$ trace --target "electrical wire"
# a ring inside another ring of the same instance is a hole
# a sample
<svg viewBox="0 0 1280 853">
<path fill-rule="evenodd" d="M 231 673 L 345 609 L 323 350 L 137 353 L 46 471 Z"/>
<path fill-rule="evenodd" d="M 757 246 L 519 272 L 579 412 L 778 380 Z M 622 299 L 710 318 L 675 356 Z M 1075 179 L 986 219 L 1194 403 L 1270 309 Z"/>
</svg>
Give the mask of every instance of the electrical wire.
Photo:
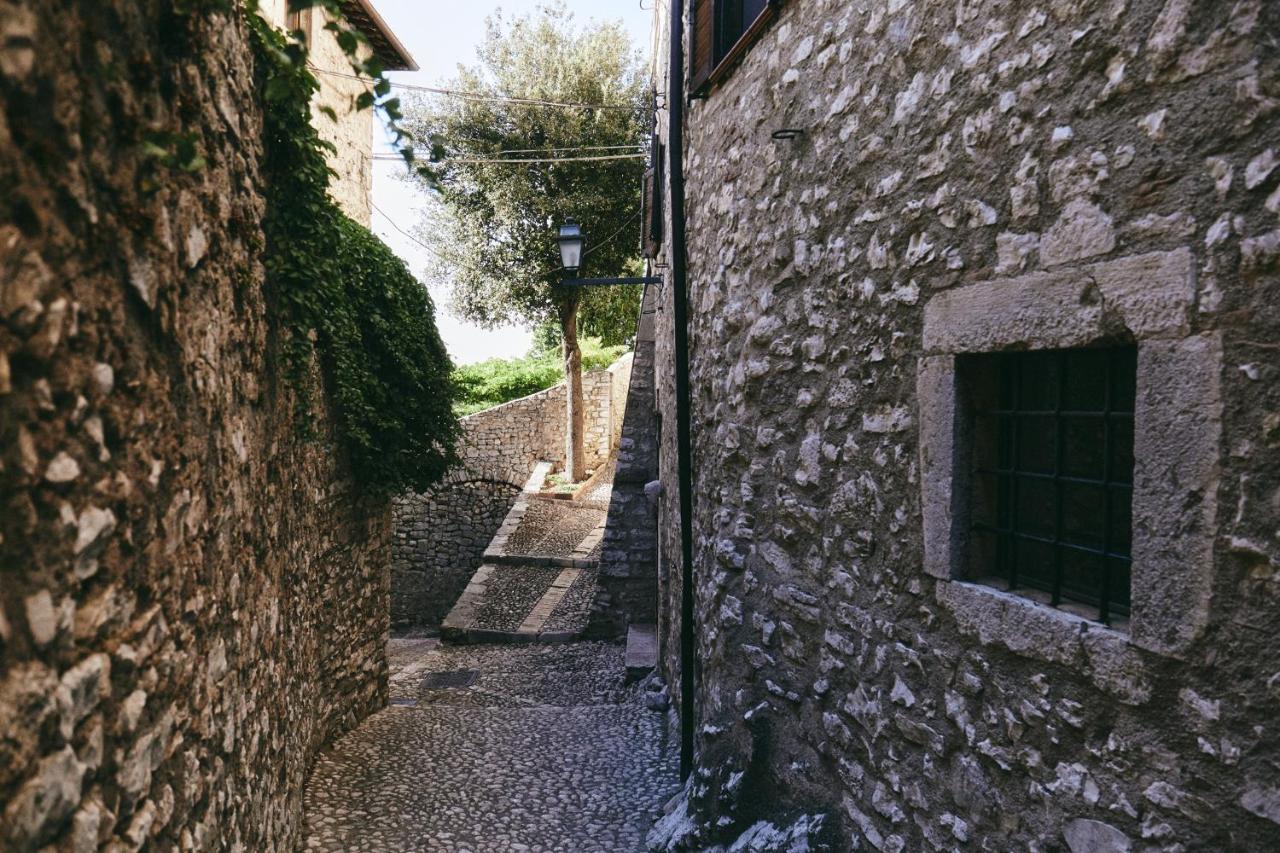
<svg viewBox="0 0 1280 853">
<path fill-rule="evenodd" d="M 444 88 L 402 83 L 391 81 L 391 87 L 408 91 L 417 91 L 460 98 L 464 100 L 510 104 L 519 106 L 627 111 L 635 111 L 636 107 L 629 105 L 617 105 L 554 101 L 541 99 L 497 96 Z M 370 81 L 363 76 L 325 69 L 309 64 L 311 70 L 323 74 L 361 81 L 367 85 Z"/>
<path fill-rule="evenodd" d="M 456 164 L 488 164 L 511 163 L 531 163 L 529 164 L 611 161 L 633 159 L 644 159 L 648 155 L 641 153 L 633 154 L 601 155 L 570 157 L 535 158 L 496 158 L 492 159 L 478 158 L 453 158 L 437 161 L 443 165 Z M 371 159 L 378 160 L 396 160 L 403 161 L 403 157 L 397 154 L 374 154 Z"/>
<path fill-rule="evenodd" d="M 376 204 L 371 202 L 372 209 L 383 217 L 392 228 L 406 238 L 426 251 L 434 258 L 445 263 L 453 263 L 443 258 L 436 249 L 429 246 L 399 226 L 394 219 Z M 626 222 L 603 240 L 592 244 L 583 250 L 582 257 L 586 257 L 597 249 L 608 245 L 626 229 L 638 223 L 641 217 L 640 213 Z M 462 264 L 455 264 L 475 274 L 481 275 L 480 271 Z M 553 271 L 553 274 L 567 271 L 562 267 Z"/>
</svg>

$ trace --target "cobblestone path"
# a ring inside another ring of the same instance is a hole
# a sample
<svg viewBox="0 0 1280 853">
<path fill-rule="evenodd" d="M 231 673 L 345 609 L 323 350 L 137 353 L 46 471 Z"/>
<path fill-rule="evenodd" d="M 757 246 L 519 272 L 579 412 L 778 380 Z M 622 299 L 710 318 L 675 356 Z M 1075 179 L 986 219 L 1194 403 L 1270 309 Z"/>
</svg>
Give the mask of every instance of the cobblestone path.
<svg viewBox="0 0 1280 853">
<path fill-rule="evenodd" d="M 624 853 L 644 850 L 643 836 L 679 787 L 677 776 L 678 743 L 669 742 L 663 715 L 643 708 L 636 689 L 623 684 L 623 649 L 615 645 L 588 643 L 548 646 L 442 646 L 435 640 L 393 640 L 391 644 L 391 707 L 375 715 L 320 757 L 306 792 L 307 849 L 329 851 L 410 851 L 570 853 Z M 441 675 L 465 686 L 441 688 L 430 684 Z"/>
</svg>

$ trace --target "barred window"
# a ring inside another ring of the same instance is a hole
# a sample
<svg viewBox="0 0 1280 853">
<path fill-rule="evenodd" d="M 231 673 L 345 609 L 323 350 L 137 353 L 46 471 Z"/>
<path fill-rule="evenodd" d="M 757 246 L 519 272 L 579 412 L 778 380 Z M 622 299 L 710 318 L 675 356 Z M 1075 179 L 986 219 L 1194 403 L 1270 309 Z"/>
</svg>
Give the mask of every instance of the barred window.
<svg viewBox="0 0 1280 853">
<path fill-rule="evenodd" d="M 957 358 L 957 372 L 969 390 L 970 534 L 965 568 L 968 579 L 1027 594 L 1056 606 L 1065 606 L 1106 624 L 1129 616 L 1137 347 L 1118 346 L 966 355 Z"/>
</svg>

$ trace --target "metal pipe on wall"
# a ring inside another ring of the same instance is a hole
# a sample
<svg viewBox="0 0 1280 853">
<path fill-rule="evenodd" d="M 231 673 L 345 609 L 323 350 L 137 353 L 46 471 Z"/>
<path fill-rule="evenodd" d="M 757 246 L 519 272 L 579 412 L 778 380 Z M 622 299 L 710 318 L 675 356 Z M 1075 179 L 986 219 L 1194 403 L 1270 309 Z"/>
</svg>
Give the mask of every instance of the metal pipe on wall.
<svg viewBox="0 0 1280 853">
<path fill-rule="evenodd" d="M 683 0 L 671 0 L 668 97 L 668 167 L 672 229 L 670 249 L 674 337 L 674 362 L 677 427 L 677 461 L 682 559 L 681 573 L 680 680 L 681 778 L 687 778 L 693 767 L 695 725 L 695 594 L 693 569 L 692 474 L 688 336 L 688 306 L 686 267 L 685 201 L 683 167 L 683 114 L 685 99 Z"/>
</svg>

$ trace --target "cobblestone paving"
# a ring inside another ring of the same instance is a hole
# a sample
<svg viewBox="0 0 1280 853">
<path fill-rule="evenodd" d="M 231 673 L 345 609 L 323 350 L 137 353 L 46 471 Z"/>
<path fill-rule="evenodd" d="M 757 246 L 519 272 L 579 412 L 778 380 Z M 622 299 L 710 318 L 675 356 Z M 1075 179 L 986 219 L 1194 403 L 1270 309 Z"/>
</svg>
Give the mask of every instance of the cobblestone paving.
<svg viewBox="0 0 1280 853">
<path fill-rule="evenodd" d="M 598 571 L 584 570 L 557 606 L 544 626 L 545 631 L 571 631 L 578 635 L 585 630 L 589 621 L 592 606 L 597 590 Z"/>
<path fill-rule="evenodd" d="M 605 513 L 599 506 L 567 501 L 539 499 L 532 499 L 519 527 L 512 533 L 506 544 L 506 553 L 513 555 L 565 555 L 571 553 L 594 528 L 603 520 Z"/>
<path fill-rule="evenodd" d="M 475 627 L 493 630 L 516 631 L 542 596 L 546 593 L 561 570 L 555 567 L 501 565 L 496 567 L 490 580 L 484 602 L 475 619 Z"/>
<path fill-rule="evenodd" d="M 663 716 L 643 708 L 634 689 L 623 685 L 623 649 L 609 644 L 586 643 L 558 646 L 441 646 L 435 639 L 393 640 L 390 646 L 392 707 L 376 714 L 320 757 L 306 791 L 307 850 L 447 853 L 625 853 L 644 850 L 643 837 L 677 789 L 677 744 L 668 742 Z M 423 689 L 420 682 L 427 673 L 478 669 L 478 681 L 462 689 Z"/>
</svg>

